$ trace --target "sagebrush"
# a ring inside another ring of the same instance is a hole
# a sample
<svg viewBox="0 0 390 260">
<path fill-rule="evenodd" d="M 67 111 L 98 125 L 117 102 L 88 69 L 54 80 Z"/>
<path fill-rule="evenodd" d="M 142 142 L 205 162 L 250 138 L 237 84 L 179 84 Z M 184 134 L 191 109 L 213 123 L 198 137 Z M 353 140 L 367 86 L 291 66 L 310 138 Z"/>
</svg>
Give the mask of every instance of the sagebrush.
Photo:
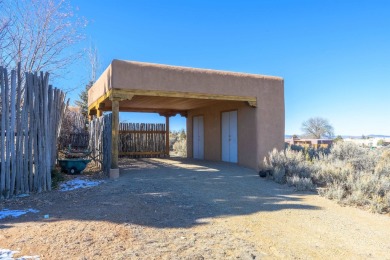
<svg viewBox="0 0 390 260">
<path fill-rule="evenodd" d="M 178 131 L 171 131 L 170 134 L 170 140 L 169 138 L 170 146 L 170 151 L 173 151 L 177 155 L 182 157 L 186 157 L 187 155 L 187 138 L 186 133 L 183 128 L 182 130 Z"/>
<path fill-rule="evenodd" d="M 318 190 L 319 194 L 330 199 L 336 200 L 342 204 L 359 206 L 367 208 L 374 212 L 383 213 L 390 212 L 390 148 L 373 150 L 361 147 L 355 144 L 346 142 L 338 142 L 328 151 L 311 151 L 312 156 L 308 156 L 308 152 L 294 148 L 294 150 L 289 147 L 282 151 L 273 150 L 268 157 L 264 159 L 264 166 L 270 174 L 270 178 L 279 183 L 293 186 L 298 190 Z"/>
</svg>

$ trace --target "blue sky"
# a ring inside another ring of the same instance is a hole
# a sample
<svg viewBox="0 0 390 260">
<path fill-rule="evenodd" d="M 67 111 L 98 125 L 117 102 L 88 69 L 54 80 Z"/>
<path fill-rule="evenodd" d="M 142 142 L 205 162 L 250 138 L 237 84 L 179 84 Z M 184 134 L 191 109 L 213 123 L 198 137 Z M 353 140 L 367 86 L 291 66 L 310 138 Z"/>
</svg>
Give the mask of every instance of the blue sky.
<svg viewBox="0 0 390 260">
<path fill-rule="evenodd" d="M 285 79 L 286 134 L 301 134 L 300 128 L 303 121 L 311 117 L 325 117 L 334 127 L 337 135 L 390 134 L 389 106 L 390 92 L 390 1 L 294 0 L 242 1 L 145 1 L 93 1 L 71 0 L 71 4 L 79 8 L 78 14 L 91 21 L 86 30 L 88 38 L 85 47 L 91 42 L 98 48 L 103 71 L 114 58 L 166 64 L 280 76 Z M 59 87 L 67 87 L 68 84 L 82 87 L 87 65 L 79 62 L 75 67 L 76 72 L 59 82 Z M 130 117 L 121 115 L 122 120 L 134 121 L 157 120 L 164 122 L 163 118 L 148 118 L 137 114 Z M 173 129 L 185 128 L 185 119 L 178 117 L 171 120 Z M 74 100 L 77 96 L 74 92 L 69 96 Z"/>
</svg>

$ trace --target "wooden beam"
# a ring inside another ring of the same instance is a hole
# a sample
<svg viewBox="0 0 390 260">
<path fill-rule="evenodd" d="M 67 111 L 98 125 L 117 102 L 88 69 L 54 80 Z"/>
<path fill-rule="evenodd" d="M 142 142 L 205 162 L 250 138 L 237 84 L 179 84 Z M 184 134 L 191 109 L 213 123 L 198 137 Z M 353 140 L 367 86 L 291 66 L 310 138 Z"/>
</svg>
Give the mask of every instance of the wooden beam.
<svg viewBox="0 0 390 260">
<path fill-rule="evenodd" d="M 248 105 L 252 107 L 257 107 L 257 102 L 255 101 L 247 101 Z"/>
<path fill-rule="evenodd" d="M 110 97 L 112 93 L 112 90 L 109 90 L 95 101 L 91 103 L 88 107 L 88 113 L 89 115 L 91 110 L 95 110 L 97 108 L 101 108 L 99 107 L 101 103 Z"/>
<path fill-rule="evenodd" d="M 175 116 L 179 113 L 181 112 L 175 111 L 167 111 L 165 112 L 160 112 L 159 114 L 160 116 L 169 117 Z"/>
<path fill-rule="evenodd" d="M 183 117 L 187 118 L 188 114 L 188 112 L 186 111 L 183 111 L 179 112 L 180 116 Z"/>
<path fill-rule="evenodd" d="M 117 100 L 118 102 L 124 100 L 131 100 L 135 96 L 143 96 L 166 97 L 173 97 L 187 99 L 189 98 L 194 99 L 221 100 L 232 101 L 240 101 L 247 102 L 249 106 L 253 107 L 257 107 L 257 101 L 256 97 L 250 96 L 238 96 L 218 94 L 197 93 L 191 92 L 164 91 L 153 90 L 132 89 L 110 89 L 110 90 L 93 102 L 88 106 L 88 114 L 93 115 L 93 110 L 111 111 L 109 107 L 105 107 L 104 101 L 108 99 L 111 100 Z M 122 110 L 120 111 L 137 112 L 155 112 L 159 113 L 165 110 L 155 109 L 150 109 L 147 108 L 143 109 L 132 109 Z M 182 112 L 181 110 L 176 113 Z"/>
<path fill-rule="evenodd" d="M 109 98 L 111 100 L 116 100 L 120 101 L 125 100 L 132 100 L 132 99 L 134 96 L 135 95 L 130 92 L 123 92 L 118 91 L 115 89 L 113 89 L 111 94 Z"/>
<path fill-rule="evenodd" d="M 218 100 L 235 101 L 245 101 L 250 102 L 255 105 L 257 101 L 256 97 L 250 96 L 238 96 L 218 94 L 199 93 L 189 92 L 166 91 L 152 90 L 128 89 L 130 90 L 124 89 L 112 89 L 115 96 L 123 97 L 136 95 L 139 96 L 144 96 L 167 97 L 189 98 L 198 99 Z"/>
<path fill-rule="evenodd" d="M 119 101 L 117 100 L 113 100 L 112 103 L 112 136 L 111 145 L 112 149 L 111 154 L 111 169 L 118 169 L 118 153 L 119 149 L 118 145 L 119 133 Z"/>
<path fill-rule="evenodd" d="M 167 113 L 174 113 L 175 115 L 177 114 L 186 113 L 186 111 L 179 110 L 165 109 L 144 108 L 135 108 L 121 107 L 120 110 L 122 112 L 141 112 L 152 113 L 156 113 L 164 115 Z M 110 111 L 112 110 L 112 106 L 107 106 L 101 111 Z"/>
</svg>

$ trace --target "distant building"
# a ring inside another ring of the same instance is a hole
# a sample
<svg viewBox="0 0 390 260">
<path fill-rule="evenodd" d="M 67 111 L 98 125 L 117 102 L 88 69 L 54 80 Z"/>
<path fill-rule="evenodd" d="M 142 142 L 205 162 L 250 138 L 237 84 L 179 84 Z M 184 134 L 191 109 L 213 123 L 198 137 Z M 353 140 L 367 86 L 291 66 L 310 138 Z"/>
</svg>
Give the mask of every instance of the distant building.
<svg viewBox="0 0 390 260">
<path fill-rule="evenodd" d="M 321 148 L 326 148 L 330 147 L 333 143 L 333 140 L 331 139 L 304 139 L 296 138 L 292 137 L 294 138 L 284 140 L 287 141 L 285 142 L 291 145 L 296 145 L 304 147 L 311 147 L 318 148 L 323 147 Z"/>
<path fill-rule="evenodd" d="M 343 140 L 346 142 L 351 142 L 363 147 L 378 147 L 378 142 L 379 140 L 383 140 L 383 145 L 385 146 L 390 145 L 390 138 L 380 138 L 377 137 L 373 138 L 369 138 L 365 139 L 357 138 L 347 138 Z"/>
</svg>

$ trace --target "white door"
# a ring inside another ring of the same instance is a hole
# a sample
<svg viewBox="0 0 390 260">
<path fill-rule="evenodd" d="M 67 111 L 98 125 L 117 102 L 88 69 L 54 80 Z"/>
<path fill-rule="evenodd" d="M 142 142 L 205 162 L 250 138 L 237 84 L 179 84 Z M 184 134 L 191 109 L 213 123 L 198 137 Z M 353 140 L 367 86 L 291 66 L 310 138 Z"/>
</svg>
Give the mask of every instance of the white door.
<svg viewBox="0 0 390 260">
<path fill-rule="evenodd" d="M 196 159 L 204 159 L 204 127 L 203 116 L 195 116 L 197 117 L 193 117 L 193 158 Z"/>
<path fill-rule="evenodd" d="M 237 125 L 237 111 L 231 111 L 229 112 L 223 112 L 222 115 L 222 161 L 237 163 L 238 162 L 238 158 Z"/>
</svg>

